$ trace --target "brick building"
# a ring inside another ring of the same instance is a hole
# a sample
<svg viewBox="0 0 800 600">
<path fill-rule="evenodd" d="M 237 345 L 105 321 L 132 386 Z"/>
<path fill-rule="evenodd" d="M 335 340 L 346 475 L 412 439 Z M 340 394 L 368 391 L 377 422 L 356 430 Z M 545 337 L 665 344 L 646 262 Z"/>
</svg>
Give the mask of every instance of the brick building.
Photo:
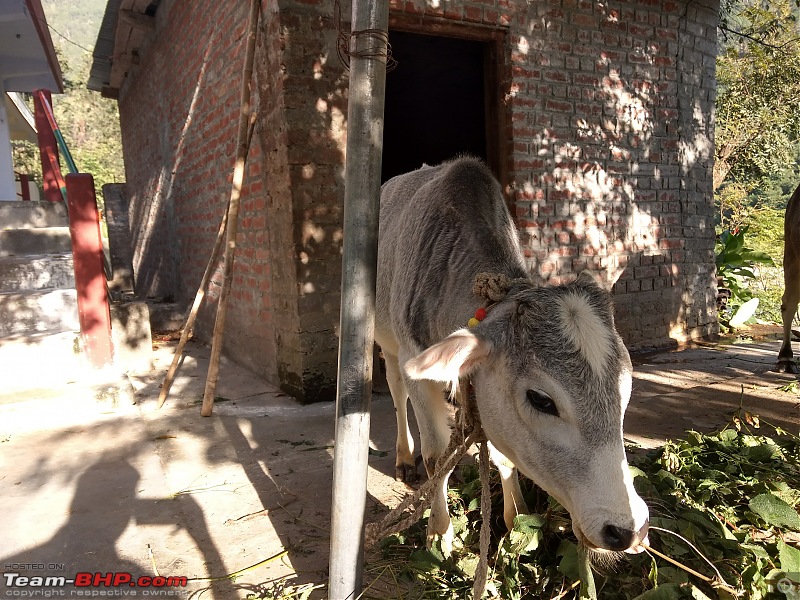
<svg viewBox="0 0 800 600">
<path fill-rule="evenodd" d="M 591 2 L 587 0 L 390 0 L 390 41 L 400 66 L 387 77 L 384 178 L 467 151 L 484 157 L 499 177 L 518 225 L 531 274 L 539 282 L 562 282 L 587 267 L 613 283 L 619 331 L 632 349 L 716 333 L 712 180 L 717 0 L 698 3 L 673 0 Z M 224 351 L 233 359 L 275 382 L 302 401 L 333 398 L 335 388 L 348 78 L 336 52 L 337 23 L 334 3 L 317 0 L 263 0 L 256 60 L 258 123 L 249 157 Z M 95 52 L 92 87 L 119 101 L 137 289 L 142 294 L 191 299 L 204 270 L 228 196 L 233 162 L 247 2 L 196 0 L 110 0 Z M 195 330 L 208 339 L 213 322 L 212 310 L 206 309 Z M 349 5 L 343 5 L 341 28 L 349 32 Z"/>
</svg>

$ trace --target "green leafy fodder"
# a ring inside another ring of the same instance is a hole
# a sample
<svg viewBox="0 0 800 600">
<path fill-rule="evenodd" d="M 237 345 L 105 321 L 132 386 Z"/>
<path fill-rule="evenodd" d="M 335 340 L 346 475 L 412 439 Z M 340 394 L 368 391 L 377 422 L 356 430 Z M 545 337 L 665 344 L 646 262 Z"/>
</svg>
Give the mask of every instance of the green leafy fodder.
<svg viewBox="0 0 800 600">
<path fill-rule="evenodd" d="M 704 577 L 698 577 L 647 552 L 610 561 L 594 560 L 592 574 L 572 533 L 568 514 L 557 502 L 525 480 L 522 485 L 531 514 L 518 516 L 512 532 L 506 532 L 502 522 L 502 498 L 499 481 L 492 480 L 492 544 L 489 557 L 489 580 L 485 597 L 518 600 L 540 598 L 595 598 L 603 600 L 724 599 L 736 597 L 756 600 L 786 597 L 774 589 L 780 580 L 783 587 L 800 578 L 800 519 L 796 510 L 800 497 L 800 439 L 776 428 L 771 437 L 750 431 L 728 428 L 710 435 L 688 432 L 684 440 L 673 441 L 634 460 L 634 485 L 650 507 L 652 525 L 679 534 L 681 538 L 652 529 L 649 542 L 653 548 Z M 392 593 L 383 588 L 380 597 L 427 598 L 465 598 L 469 593 L 478 559 L 480 485 L 475 467 L 462 468 L 463 485 L 449 493 L 456 540 L 452 557 L 445 557 L 437 547 L 425 550 L 425 520 L 405 532 L 383 540 L 383 561 L 372 565 L 373 576 L 392 571 Z M 738 417 L 734 423 L 741 428 L 746 426 Z M 746 423 L 758 423 L 749 414 Z"/>
</svg>

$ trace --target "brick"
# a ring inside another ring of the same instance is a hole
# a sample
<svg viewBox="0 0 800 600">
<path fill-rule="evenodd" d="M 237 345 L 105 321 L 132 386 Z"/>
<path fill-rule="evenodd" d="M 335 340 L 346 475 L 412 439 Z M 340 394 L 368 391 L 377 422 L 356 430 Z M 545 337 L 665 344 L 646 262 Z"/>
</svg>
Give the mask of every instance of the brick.
<svg viewBox="0 0 800 600">
<path fill-rule="evenodd" d="M 483 17 L 483 12 L 481 8 L 472 6 L 467 6 L 464 10 L 464 20 L 466 21 L 481 22 Z"/>
<path fill-rule="evenodd" d="M 545 110 L 557 112 L 573 112 L 573 104 L 570 102 L 563 102 L 552 100 L 545 100 Z"/>
</svg>

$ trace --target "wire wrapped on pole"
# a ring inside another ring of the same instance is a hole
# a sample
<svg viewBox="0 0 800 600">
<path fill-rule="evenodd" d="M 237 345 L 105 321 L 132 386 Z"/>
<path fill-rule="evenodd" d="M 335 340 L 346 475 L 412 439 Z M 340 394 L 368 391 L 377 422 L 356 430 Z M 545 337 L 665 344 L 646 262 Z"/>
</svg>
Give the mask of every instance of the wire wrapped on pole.
<svg viewBox="0 0 800 600">
<path fill-rule="evenodd" d="M 338 57 L 346 69 L 350 68 L 350 57 L 373 58 L 384 58 L 386 62 L 386 73 L 394 70 L 398 64 L 392 55 L 392 50 L 387 31 L 376 29 L 368 29 L 346 32 L 341 27 L 341 7 L 340 0 L 335 0 L 334 8 L 335 28 L 337 32 L 337 40 L 336 44 Z M 351 44 L 351 38 L 358 37 L 374 40 L 375 44 L 367 44 L 362 50 L 353 50 L 355 44 Z M 385 52 L 383 49 L 385 44 Z"/>
</svg>

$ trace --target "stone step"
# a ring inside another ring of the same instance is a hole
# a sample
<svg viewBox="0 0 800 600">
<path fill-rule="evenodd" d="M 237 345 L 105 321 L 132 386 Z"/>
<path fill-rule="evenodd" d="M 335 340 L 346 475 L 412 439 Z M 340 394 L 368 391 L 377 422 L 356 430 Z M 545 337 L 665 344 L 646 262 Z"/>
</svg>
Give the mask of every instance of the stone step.
<svg viewBox="0 0 800 600">
<path fill-rule="evenodd" d="M 152 330 L 161 332 L 178 330 L 182 328 L 189 309 L 184 303 L 166 303 L 153 300 L 147 300 L 147 304 L 149 311 L 149 319 Z"/>
<path fill-rule="evenodd" d="M 121 400 L 130 405 L 133 400 L 133 390 L 128 379 L 121 370 L 111 367 L 99 371 L 88 366 L 79 352 L 79 331 L 50 330 L 34 334 L 0 337 L 0 371 L 3 385 L 0 391 L 0 420 L 6 426 L 8 415 L 3 409 L 22 400 L 51 401 L 56 402 L 52 409 L 61 411 L 66 399 L 71 403 L 68 410 L 73 411 L 73 403 L 92 403 L 98 400 L 111 401 L 113 405 Z M 47 420 L 51 415 L 46 407 L 38 407 L 39 418 Z"/>
<path fill-rule="evenodd" d="M 0 369 L 3 373 L 3 387 L 4 391 L 44 387 L 55 384 L 66 384 L 73 380 L 81 367 L 81 359 L 79 353 L 79 331 L 53 329 L 27 335 L 13 335 L 0 338 Z"/>
<path fill-rule="evenodd" d="M 68 226 L 66 206 L 62 203 L 53 203 L 44 201 L 38 202 L 27 202 L 15 201 L 13 202 L 0 202 L 0 229 L 4 230 L 11 229 L 27 229 L 34 228 Z"/>
<path fill-rule="evenodd" d="M 13 292 L 64 288 L 70 289 L 75 287 L 72 255 L 66 254 L 0 257 L 0 292 Z"/>
<path fill-rule="evenodd" d="M 51 254 L 66 254 L 72 252 L 70 233 L 68 227 L 45 227 L 36 229 L 14 229 L 0 231 L 0 256 L 21 256 Z"/>
<path fill-rule="evenodd" d="M 74 289 L 66 290 L 43 290 L 0 293 L 0 337 L 23 334 L 29 334 L 54 330 L 79 330 L 77 306 L 77 294 Z"/>
</svg>

